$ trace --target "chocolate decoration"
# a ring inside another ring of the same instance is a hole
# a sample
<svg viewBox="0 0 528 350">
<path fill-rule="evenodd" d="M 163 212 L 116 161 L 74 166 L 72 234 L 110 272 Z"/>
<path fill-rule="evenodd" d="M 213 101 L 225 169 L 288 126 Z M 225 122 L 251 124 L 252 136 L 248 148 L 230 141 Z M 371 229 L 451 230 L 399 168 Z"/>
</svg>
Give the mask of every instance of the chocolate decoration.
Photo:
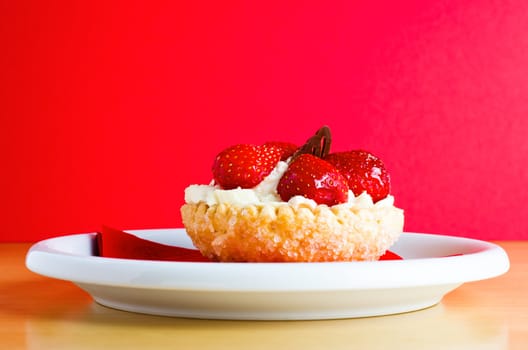
<svg viewBox="0 0 528 350">
<path fill-rule="evenodd" d="M 308 139 L 306 143 L 295 152 L 291 159 L 293 161 L 297 157 L 301 155 L 306 153 L 311 154 L 320 158 L 324 158 L 328 154 L 330 150 L 332 138 L 331 137 L 331 132 L 329 127 L 325 125 L 318 130 L 313 136 Z"/>
</svg>

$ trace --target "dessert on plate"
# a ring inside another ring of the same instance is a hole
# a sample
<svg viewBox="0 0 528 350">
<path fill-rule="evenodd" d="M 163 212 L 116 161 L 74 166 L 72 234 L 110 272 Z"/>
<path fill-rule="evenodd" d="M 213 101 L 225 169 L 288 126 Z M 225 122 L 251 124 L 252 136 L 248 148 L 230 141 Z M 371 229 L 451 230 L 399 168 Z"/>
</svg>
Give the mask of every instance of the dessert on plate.
<svg viewBox="0 0 528 350">
<path fill-rule="evenodd" d="M 404 217 L 403 210 L 394 206 L 394 197 L 390 195 L 390 176 L 381 160 L 367 151 L 359 150 L 330 153 L 331 139 L 330 129 L 324 126 L 301 147 L 285 142 L 270 142 L 260 145 L 241 144 L 232 146 L 219 153 L 214 161 L 212 169 L 213 181 L 207 185 L 191 185 L 185 189 L 185 203 L 181 209 L 182 219 L 187 232 L 194 244 L 204 256 L 212 260 L 226 262 L 313 262 L 378 260 L 396 240 L 403 231 Z"/>
</svg>

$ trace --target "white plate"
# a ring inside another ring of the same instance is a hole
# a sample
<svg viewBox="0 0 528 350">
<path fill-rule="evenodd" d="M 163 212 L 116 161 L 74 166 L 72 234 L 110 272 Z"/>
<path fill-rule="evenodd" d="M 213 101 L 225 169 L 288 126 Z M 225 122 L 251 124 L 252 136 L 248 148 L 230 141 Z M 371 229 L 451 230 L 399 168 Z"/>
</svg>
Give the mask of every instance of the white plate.
<svg viewBox="0 0 528 350">
<path fill-rule="evenodd" d="M 173 262 L 104 258 L 95 256 L 95 233 L 86 233 L 47 239 L 32 246 L 26 257 L 26 265 L 32 271 L 47 276 L 71 281 L 92 295 L 95 301 L 108 307 L 135 312 L 160 315 L 198 318 L 276 320 L 349 318 L 382 315 L 412 311 L 428 307 L 440 302 L 444 295 L 466 282 L 491 278 L 505 273 L 509 268 L 509 260 L 504 250 L 495 244 L 466 238 L 416 233 L 404 233 L 391 250 L 405 259 L 369 262 L 301 263 L 227 263 Z M 159 242 L 189 248 L 193 245 L 183 229 L 161 229 L 129 231 L 139 236 Z"/>
</svg>

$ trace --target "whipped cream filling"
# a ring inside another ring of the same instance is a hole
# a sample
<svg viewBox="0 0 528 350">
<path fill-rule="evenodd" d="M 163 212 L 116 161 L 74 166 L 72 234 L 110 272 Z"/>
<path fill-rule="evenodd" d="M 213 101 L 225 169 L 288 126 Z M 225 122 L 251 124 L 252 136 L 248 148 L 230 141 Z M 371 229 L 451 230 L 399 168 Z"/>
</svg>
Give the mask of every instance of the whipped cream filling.
<svg viewBox="0 0 528 350">
<path fill-rule="evenodd" d="M 301 196 L 294 196 L 287 202 L 282 201 L 277 191 L 277 186 L 280 179 L 289 166 L 286 162 L 280 161 L 270 174 L 256 187 L 249 189 L 238 188 L 229 190 L 224 190 L 212 183 L 209 185 L 190 185 L 185 190 L 185 203 L 193 204 L 204 202 L 210 206 L 215 204 L 226 203 L 237 206 L 258 205 L 272 205 L 276 206 L 285 205 L 290 205 L 295 207 L 302 206 L 307 206 L 314 208 L 319 205 L 315 201 Z M 371 197 L 366 191 L 355 197 L 353 192 L 349 190 L 347 202 L 336 205 L 339 206 L 360 208 L 383 207 L 390 207 L 394 205 L 394 197 L 390 195 L 374 204 Z"/>
</svg>

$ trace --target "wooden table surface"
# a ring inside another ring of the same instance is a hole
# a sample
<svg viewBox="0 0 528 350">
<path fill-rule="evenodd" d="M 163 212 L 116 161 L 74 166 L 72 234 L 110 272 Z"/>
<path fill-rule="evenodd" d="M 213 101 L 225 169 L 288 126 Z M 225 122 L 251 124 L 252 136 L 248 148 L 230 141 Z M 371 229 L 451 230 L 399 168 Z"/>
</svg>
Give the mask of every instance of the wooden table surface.
<svg viewBox="0 0 528 350">
<path fill-rule="evenodd" d="M 97 304 L 87 294 L 72 283 L 48 278 L 32 273 L 25 268 L 24 258 L 31 244 L 0 244 L 0 349 L 150 349 L 154 348 L 175 349 L 410 349 L 528 349 L 528 242 L 496 242 L 508 252 L 511 264 L 510 272 L 493 279 L 465 284 L 446 296 L 440 304 L 424 310 L 396 315 L 356 319 L 315 321 L 232 321 L 184 319 L 143 315 L 110 309 Z"/>
</svg>

